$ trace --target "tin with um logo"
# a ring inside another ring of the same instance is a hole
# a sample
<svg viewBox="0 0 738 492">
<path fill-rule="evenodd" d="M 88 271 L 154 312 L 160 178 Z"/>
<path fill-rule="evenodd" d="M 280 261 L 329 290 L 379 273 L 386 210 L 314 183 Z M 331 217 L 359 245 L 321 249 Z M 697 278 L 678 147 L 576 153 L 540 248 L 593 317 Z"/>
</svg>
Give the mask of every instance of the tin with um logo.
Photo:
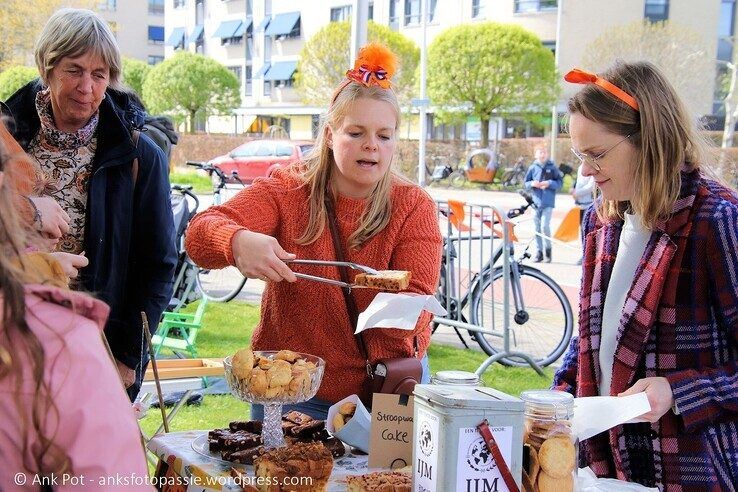
<svg viewBox="0 0 738 492">
<path fill-rule="evenodd" d="M 490 388 L 466 386 L 437 385 L 416 385 L 414 392 L 414 411 L 413 490 L 417 492 L 503 492 L 508 490 L 499 468 L 476 427 L 486 418 L 491 431 L 506 463 L 519 487 L 521 483 L 523 426 L 524 405 L 522 400 Z"/>
</svg>

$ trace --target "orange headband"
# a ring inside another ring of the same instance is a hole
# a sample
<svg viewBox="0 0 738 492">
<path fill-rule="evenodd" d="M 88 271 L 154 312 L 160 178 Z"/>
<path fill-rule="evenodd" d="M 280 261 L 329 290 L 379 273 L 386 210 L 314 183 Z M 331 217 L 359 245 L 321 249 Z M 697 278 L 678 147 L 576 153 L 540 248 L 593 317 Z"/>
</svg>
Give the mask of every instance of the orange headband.
<svg viewBox="0 0 738 492">
<path fill-rule="evenodd" d="M 604 89 L 628 105 L 634 110 L 639 111 L 639 107 L 635 98 L 610 82 L 592 73 L 575 68 L 567 73 L 564 78 L 567 82 L 581 84 L 595 84 Z"/>
<path fill-rule="evenodd" d="M 367 86 L 376 86 L 386 89 L 391 89 L 391 84 L 390 80 L 397 70 L 397 57 L 386 47 L 377 43 L 371 43 L 361 48 L 359 52 L 353 68 L 346 72 L 346 77 L 334 92 L 331 104 L 335 103 L 339 93 L 351 83 L 354 82 Z"/>
</svg>

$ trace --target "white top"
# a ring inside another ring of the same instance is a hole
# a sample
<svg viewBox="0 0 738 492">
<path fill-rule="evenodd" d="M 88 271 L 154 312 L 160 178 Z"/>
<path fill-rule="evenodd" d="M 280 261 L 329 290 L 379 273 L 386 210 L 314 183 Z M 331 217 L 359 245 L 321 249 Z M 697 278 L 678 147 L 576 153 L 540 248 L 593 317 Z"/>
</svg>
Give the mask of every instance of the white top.
<svg viewBox="0 0 738 492">
<path fill-rule="evenodd" d="M 593 193 L 595 181 L 593 176 L 585 177 L 582 173 L 583 166 L 580 165 L 577 171 L 577 176 L 573 195 L 576 203 L 581 209 L 585 209 L 589 207 L 594 200 Z"/>
<path fill-rule="evenodd" d="M 612 275 L 607 290 L 603 311 L 599 360 L 601 372 L 599 390 L 600 396 L 611 396 L 610 391 L 614 354 L 618 343 L 620 323 L 627 294 L 631 288 L 635 273 L 652 232 L 643 226 L 638 216 L 631 214 L 626 214 L 623 229 L 620 237 L 618 251 L 613 268 Z"/>
</svg>

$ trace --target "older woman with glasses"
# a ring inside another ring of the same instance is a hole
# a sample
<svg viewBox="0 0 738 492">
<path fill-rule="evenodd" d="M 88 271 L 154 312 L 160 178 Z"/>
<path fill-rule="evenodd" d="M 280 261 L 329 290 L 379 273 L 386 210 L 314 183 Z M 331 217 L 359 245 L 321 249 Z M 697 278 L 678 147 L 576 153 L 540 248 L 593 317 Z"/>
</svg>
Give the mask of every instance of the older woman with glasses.
<svg viewBox="0 0 738 492">
<path fill-rule="evenodd" d="M 618 64 L 600 75 L 574 70 L 565 75 L 567 81 L 586 85 L 568 103 L 573 150 L 582 163 L 584 176 L 593 176 L 599 196 L 583 222 L 585 236 L 582 289 L 580 295 L 579 336 L 574 338 L 560 370 L 555 374 L 554 387 L 581 396 L 622 396 L 645 391 L 652 409 L 639 422 L 621 425 L 581 443 L 580 459 L 600 476 L 614 477 L 665 490 L 734 490 L 738 479 L 738 258 L 738 195 L 715 179 L 707 178 L 708 151 L 673 87 L 653 64 L 643 63 Z"/>
<path fill-rule="evenodd" d="M 161 151 L 141 130 L 145 116 L 122 89 L 120 55 L 116 40 L 107 23 L 90 10 L 61 9 L 51 16 L 36 42 L 35 58 L 40 77 L 19 90 L 7 100 L 10 116 L 15 123 L 15 138 L 33 159 L 33 195 L 53 197 L 72 220 L 56 246 L 58 251 L 78 255 L 84 252 L 90 264 L 81 270 L 76 288 L 94 293 L 112 308 L 104 331 L 131 399 L 135 398 L 146 361 L 141 312 L 146 312 L 150 328 L 155 329 L 162 311 L 170 300 L 176 257 L 173 221 L 169 198 L 168 167 Z"/>
</svg>

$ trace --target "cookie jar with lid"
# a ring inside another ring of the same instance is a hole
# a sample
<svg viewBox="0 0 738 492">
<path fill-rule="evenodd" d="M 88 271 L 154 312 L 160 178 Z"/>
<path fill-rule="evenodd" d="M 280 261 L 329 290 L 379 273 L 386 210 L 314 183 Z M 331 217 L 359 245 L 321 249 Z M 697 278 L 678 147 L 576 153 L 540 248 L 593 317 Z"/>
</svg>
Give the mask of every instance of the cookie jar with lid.
<svg viewBox="0 0 738 492">
<path fill-rule="evenodd" d="M 468 386 L 473 387 L 480 386 L 480 378 L 476 373 L 457 370 L 446 370 L 444 371 L 439 371 L 431 377 L 431 384 L 436 385 Z"/>
<path fill-rule="evenodd" d="M 562 492 L 573 491 L 577 476 L 578 462 L 578 441 L 572 431 L 572 423 L 574 408 L 574 399 L 571 394 L 553 390 L 531 390 L 520 393 L 524 404 L 524 420 L 523 481 L 524 489 L 537 490 L 541 492 L 552 491 Z"/>
</svg>

